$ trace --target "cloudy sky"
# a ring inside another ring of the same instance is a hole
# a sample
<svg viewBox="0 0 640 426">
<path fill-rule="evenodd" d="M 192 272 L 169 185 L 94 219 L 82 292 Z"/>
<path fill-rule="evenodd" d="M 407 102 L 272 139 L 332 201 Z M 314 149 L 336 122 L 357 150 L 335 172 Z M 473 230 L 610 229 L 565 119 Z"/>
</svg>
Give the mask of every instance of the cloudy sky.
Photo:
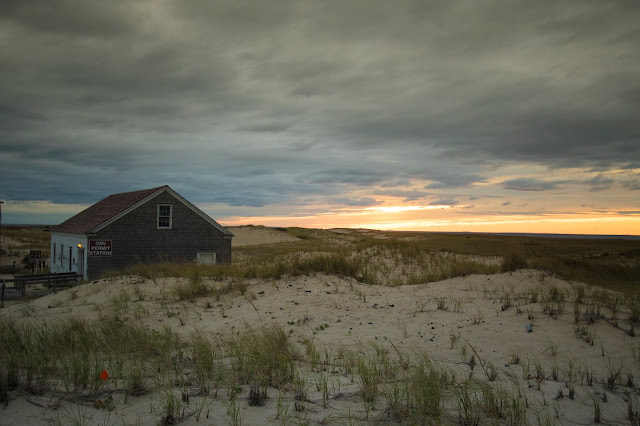
<svg viewBox="0 0 640 426">
<path fill-rule="evenodd" d="M 640 3 L 633 1 L 315 1 L 101 0 L 3 0 L 0 4 L 0 183 L 4 223 L 58 223 L 110 194 L 167 184 L 222 223 L 322 227 L 340 226 L 421 230 L 640 234 Z"/>
</svg>

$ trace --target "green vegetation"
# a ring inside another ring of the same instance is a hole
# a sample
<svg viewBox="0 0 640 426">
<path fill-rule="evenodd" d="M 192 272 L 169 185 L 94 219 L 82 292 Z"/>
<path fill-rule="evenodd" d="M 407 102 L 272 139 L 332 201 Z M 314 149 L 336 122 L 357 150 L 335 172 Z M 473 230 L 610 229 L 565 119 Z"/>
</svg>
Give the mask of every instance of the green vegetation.
<svg viewBox="0 0 640 426">
<path fill-rule="evenodd" d="M 9 242 L 3 244 L 2 248 L 8 252 L 11 250 L 24 249 L 44 250 L 48 251 L 50 247 L 50 235 L 48 227 L 34 226 L 11 226 L 3 225 L 2 230 L 2 239 L 6 238 Z"/>
<path fill-rule="evenodd" d="M 351 277 L 365 283 L 380 285 L 418 284 L 471 274 L 490 274 L 530 267 L 567 279 L 627 293 L 639 293 L 640 286 L 640 240 L 557 238 L 479 234 L 461 234 L 377 231 L 340 233 L 323 230 L 291 227 L 276 229 L 299 238 L 296 242 L 240 247 L 234 248 L 232 266 L 196 266 L 191 263 L 162 261 L 152 265 L 134 265 L 124 272 L 149 278 L 160 277 L 229 277 L 243 279 L 255 278 L 270 279 L 321 272 Z M 41 249 L 46 258 L 50 244 L 50 235 L 47 227 L 3 227 L 3 235 L 9 242 L 2 245 L 5 250 L 26 249 Z M 190 298 L 206 289 L 197 289 L 185 288 L 178 298 Z M 105 276 L 121 275 L 123 271 L 110 271 Z"/>
<path fill-rule="evenodd" d="M 230 424 L 240 424 L 248 406 L 276 407 L 279 424 L 305 423 L 305 412 L 329 409 L 339 401 L 354 407 L 354 412 L 332 413 L 327 421 L 348 424 L 368 422 L 408 424 L 529 424 L 534 417 L 548 422 L 555 418 L 550 405 L 549 388 L 561 398 L 575 398 L 574 385 L 594 387 L 594 368 L 565 357 L 563 347 L 550 340 L 544 359 L 532 359 L 513 348 L 509 354 L 510 368 L 486 358 L 468 343 L 458 349 L 460 333 L 450 332 L 450 350 L 461 350 L 462 362 L 440 365 L 415 348 L 404 351 L 389 341 L 376 340 L 380 345 L 355 344 L 350 349 L 318 346 L 311 336 L 328 334 L 337 326 L 324 323 L 309 330 L 311 340 L 301 339 L 287 326 L 272 325 L 258 312 L 262 325 L 246 324 L 244 332 L 232 327 L 222 334 L 199 333 L 183 315 L 197 303 L 216 321 L 233 305 L 231 294 L 251 302 L 257 298 L 250 287 L 257 281 L 319 273 L 340 275 L 373 285 L 417 284 L 470 274 L 491 274 L 529 267 L 543 271 L 529 273 L 530 283 L 540 278 L 540 287 L 523 289 L 512 286 L 482 289 L 498 315 L 518 315 L 530 322 L 547 315 L 557 320 L 567 308 L 576 336 L 605 357 L 602 326 L 606 324 L 632 337 L 640 320 L 640 296 L 623 297 L 608 288 L 635 293 L 639 278 L 640 241 L 577 240 L 447 234 L 369 232 L 335 233 L 328 231 L 291 228 L 278 230 L 299 237 L 297 242 L 235 248 L 232 266 L 205 266 L 181 261 L 133 265 L 125 271 L 112 271 L 113 276 L 127 275 L 131 287 L 115 288 L 96 309 L 98 320 L 66 319 L 35 324 L 28 308 L 22 309 L 23 317 L 0 317 L 0 404 L 10 402 L 13 392 L 42 395 L 65 401 L 85 401 L 76 412 L 58 411 L 57 425 L 88 419 L 90 409 L 108 410 L 125 409 L 129 399 L 152 394 L 151 411 L 156 413 L 161 424 L 174 424 L 191 415 L 197 420 L 209 414 L 206 406 L 215 400 L 226 407 Z M 633 390 L 633 377 L 640 362 L 640 344 L 632 342 L 633 365 L 614 364 L 608 371 L 595 371 L 597 387 L 612 394 Z M 451 296 L 416 300 L 416 312 L 424 312 L 427 301 L 441 314 L 463 316 L 465 299 Z M 607 406 L 581 388 L 578 396 L 593 406 L 593 420 L 607 419 Z M 549 273 L 599 286 L 545 284 Z M 364 303 L 375 297 L 365 285 L 350 288 Z M 636 394 L 626 398 L 631 422 L 638 420 Z M 154 316 L 178 317 L 181 323 L 175 330 L 161 324 Z M 72 289 L 60 303 L 80 302 L 85 296 Z M 468 312 L 470 326 L 484 322 L 484 311 Z M 146 279 L 157 282 L 157 294 L 137 285 Z M 309 318 L 293 319 L 287 325 L 303 326 Z M 111 376 L 105 383 L 99 375 L 105 368 Z M 148 308 L 157 301 L 160 311 Z M 104 284 L 91 285 L 98 292 Z M 522 380 L 514 378 L 522 368 Z"/>
<path fill-rule="evenodd" d="M 137 264 L 123 271 L 110 271 L 106 276 L 133 274 L 147 278 L 170 277 L 198 277 L 248 279 L 272 279 L 316 273 L 334 274 L 353 278 L 364 283 L 390 286 L 426 283 L 472 274 L 492 274 L 530 267 L 566 279 L 629 293 L 639 293 L 640 286 L 640 241 L 627 240 L 570 239 L 483 235 L 392 232 L 360 233 L 356 231 L 346 234 L 314 229 L 287 228 L 289 233 L 300 239 L 294 242 L 234 248 L 232 266 L 200 266 L 184 262 L 161 262 L 154 264 Z M 191 297 L 186 294 L 179 297 Z"/>
<path fill-rule="evenodd" d="M 72 319 L 41 325 L 20 324 L 12 320 L 0 320 L 0 392 L 1 402 L 7 402 L 7 392 L 17 389 L 35 395 L 56 393 L 61 399 L 93 401 L 94 409 L 115 410 L 130 398 L 154 392 L 160 397 L 157 409 L 161 424 L 174 424 L 186 416 L 200 417 L 205 402 L 189 404 L 190 395 L 224 400 L 232 422 L 239 423 L 239 398 L 245 399 L 250 406 L 264 405 L 271 389 L 277 390 L 279 413 L 285 413 L 283 398 L 294 401 L 298 411 L 302 411 L 309 398 L 301 371 L 311 364 L 316 348 L 304 355 L 280 327 L 273 325 L 240 334 L 221 336 L 195 333 L 185 338 L 167 328 L 157 331 L 148 330 L 117 317 L 104 317 L 94 322 Z M 313 377 L 325 409 L 330 398 L 340 397 L 340 379 L 347 387 L 349 374 L 358 376 L 359 388 L 355 396 L 361 399 L 367 412 L 375 407 L 378 420 L 415 424 L 437 424 L 444 418 L 509 419 L 510 424 L 524 424 L 526 409 L 522 399 L 505 390 L 504 386 L 477 382 L 457 382 L 451 371 L 432 362 L 426 353 L 409 354 L 398 351 L 395 355 L 380 347 L 371 345 L 354 351 L 342 350 L 337 357 L 325 349 L 324 368 Z M 459 409 L 453 412 L 444 408 L 457 402 Z M 104 368 L 109 374 L 108 382 L 99 377 Z M 73 416 L 67 415 L 58 419 L 61 424 Z M 88 419 L 87 408 L 83 407 L 82 418 Z M 326 372 L 327 363 L 331 363 L 332 372 Z"/>
<path fill-rule="evenodd" d="M 510 242 L 507 246 L 507 249 L 503 257 L 501 268 L 501 271 L 504 272 L 514 271 L 520 269 L 527 268 L 528 266 L 527 256 L 526 255 L 524 249 L 521 245 L 514 242 Z"/>
</svg>

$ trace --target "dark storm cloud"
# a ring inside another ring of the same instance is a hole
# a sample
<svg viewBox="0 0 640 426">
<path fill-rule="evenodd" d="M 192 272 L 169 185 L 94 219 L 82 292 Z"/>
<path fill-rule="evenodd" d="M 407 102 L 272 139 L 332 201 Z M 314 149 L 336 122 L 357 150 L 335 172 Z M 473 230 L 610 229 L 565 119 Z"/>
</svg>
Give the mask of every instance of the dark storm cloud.
<svg viewBox="0 0 640 426">
<path fill-rule="evenodd" d="M 292 125 L 289 123 L 278 121 L 264 121 L 250 124 L 239 127 L 239 130 L 261 133 L 261 132 L 270 133 L 278 133 L 287 131 Z"/>
<path fill-rule="evenodd" d="M 521 191 L 541 191 L 557 189 L 559 183 L 565 183 L 563 182 L 558 182 L 542 181 L 537 179 L 527 178 L 518 178 L 516 179 L 509 180 L 502 182 L 502 186 L 506 189 Z"/>
<path fill-rule="evenodd" d="M 552 212 L 540 210 L 520 211 L 489 210 L 481 211 L 483 210 L 465 211 L 461 210 L 457 210 L 453 213 L 468 215 L 489 216 L 551 216 L 556 215 L 575 214 L 575 212 L 567 211 Z"/>
<path fill-rule="evenodd" d="M 384 171 L 374 171 L 363 169 L 357 169 L 353 167 L 347 167 L 343 169 L 340 168 L 332 169 L 319 170 L 309 176 L 308 182 L 312 184 L 350 184 L 358 186 L 371 186 L 379 183 L 390 175 Z"/>
<path fill-rule="evenodd" d="M 600 174 L 593 178 L 589 179 L 584 182 L 587 185 L 591 187 L 589 191 L 601 191 L 610 189 L 615 182 L 614 179 L 607 178 Z"/>
<path fill-rule="evenodd" d="M 471 201 L 475 200 L 488 199 L 495 199 L 504 198 L 502 197 L 504 196 L 483 194 L 484 195 L 473 195 L 468 197 Z"/>
<path fill-rule="evenodd" d="M 418 179 L 426 190 L 461 188 L 487 181 L 497 167 L 523 162 L 557 168 L 583 166 L 602 171 L 640 166 L 640 89 L 637 39 L 640 8 L 632 2 L 494 2 L 486 4 L 464 2 L 204 1 L 157 2 L 42 0 L 10 1 L 0 4 L 0 179 L 5 197 L 17 200 L 49 199 L 56 202 L 93 202 L 109 193 L 168 184 L 196 201 L 259 206 L 324 196 L 365 206 L 375 198 L 345 196 L 349 190 L 376 186 L 394 188 L 370 194 L 402 197 L 407 202 L 434 196 L 453 202 L 453 197 L 408 189 Z M 513 179 L 502 183 L 503 188 L 522 191 L 549 190 L 562 183 L 537 179 Z M 604 177 L 583 183 L 593 190 L 616 187 Z M 640 189 L 637 178 L 620 181 L 625 190 Z"/>
<path fill-rule="evenodd" d="M 421 200 L 433 194 L 427 192 L 412 190 L 376 190 L 372 193 L 375 195 L 384 196 L 389 196 L 403 198 L 403 202 L 407 202 Z"/>
<path fill-rule="evenodd" d="M 118 0 L 108 2 L 89 0 L 80 2 L 71 0 L 31 0 L 27 1 L 15 0 L 4 0 L 0 6 L 0 20 L 11 24 L 23 26 L 30 30 L 65 35 L 74 35 L 81 34 L 97 36 L 111 36 L 129 32 L 136 23 L 129 10 L 130 2 Z"/>
<path fill-rule="evenodd" d="M 432 202 L 428 204 L 432 206 L 440 205 L 443 205 L 454 206 L 460 203 L 457 200 L 453 199 L 439 199 L 437 200 Z"/>
<path fill-rule="evenodd" d="M 478 175 L 471 175 L 453 171 L 448 173 L 439 175 L 440 174 L 427 174 L 429 179 L 435 181 L 435 182 L 425 186 L 425 189 L 432 189 L 455 188 L 470 185 L 468 184 L 479 182 L 484 182 L 487 180 Z"/>
<path fill-rule="evenodd" d="M 631 190 L 640 190 L 640 179 L 635 179 L 637 180 L 630 180 L 623 182 L 623 186 L 628 189 Z"/>
<path fill-rule="evenodd" d="M 371 197 L 363 197 L 358 199 L 342 198 L 335 198 L 331 201 L 336 204 L 349 206 L 360 207 L 368 207 L 378 205 L 382 203 Z"/>
</svg>

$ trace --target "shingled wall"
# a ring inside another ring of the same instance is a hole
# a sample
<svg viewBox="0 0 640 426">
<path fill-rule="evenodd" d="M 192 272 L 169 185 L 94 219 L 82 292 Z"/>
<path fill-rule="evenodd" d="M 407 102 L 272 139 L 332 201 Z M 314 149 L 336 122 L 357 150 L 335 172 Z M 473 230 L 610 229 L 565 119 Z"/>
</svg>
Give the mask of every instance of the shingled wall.
<svg viewBox="0 0 640 426">
<path fill-rule="evenodd" d="M 100 276 L 105 270 L 122 269 L 136 262 L 152 262 L 162 260 L 180 260 L 195 261 L 198 252 L 216 252 L 216 263 L 231 263 L 231 237 L 227 236 L 170 194 L 164 192 L 101 230 L 90 240 L 112 240 L 112 256 L 88 256 L 88 278 L 94 279 Z M 173 208 L 171 229 L 157 229 L 157 204 L 171 204 Z"/>
</svg>

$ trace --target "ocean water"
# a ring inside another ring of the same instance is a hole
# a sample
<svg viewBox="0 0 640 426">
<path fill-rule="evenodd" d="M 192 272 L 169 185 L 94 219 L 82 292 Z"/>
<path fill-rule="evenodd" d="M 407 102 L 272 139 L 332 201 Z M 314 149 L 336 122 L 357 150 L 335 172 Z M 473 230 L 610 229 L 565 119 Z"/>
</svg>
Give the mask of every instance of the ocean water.
<svg viewBox="0 0 640 426">
<path fill-rule="evenodd" d="M 548 233 L 550 234 L 538 233 L 494 233 L 486 232 L 488 233 L 472 232 L 447 232 L 451 234 L 466 234 L 471 235 L 478 234 L 492 235 L 515 236 L 531 237 L 550 238 L 580 239 L 612 239 L 635 240 L 640 240 L 640 235 L 608 235 L 586 234 L 556 234 Z"/>
</svg>

